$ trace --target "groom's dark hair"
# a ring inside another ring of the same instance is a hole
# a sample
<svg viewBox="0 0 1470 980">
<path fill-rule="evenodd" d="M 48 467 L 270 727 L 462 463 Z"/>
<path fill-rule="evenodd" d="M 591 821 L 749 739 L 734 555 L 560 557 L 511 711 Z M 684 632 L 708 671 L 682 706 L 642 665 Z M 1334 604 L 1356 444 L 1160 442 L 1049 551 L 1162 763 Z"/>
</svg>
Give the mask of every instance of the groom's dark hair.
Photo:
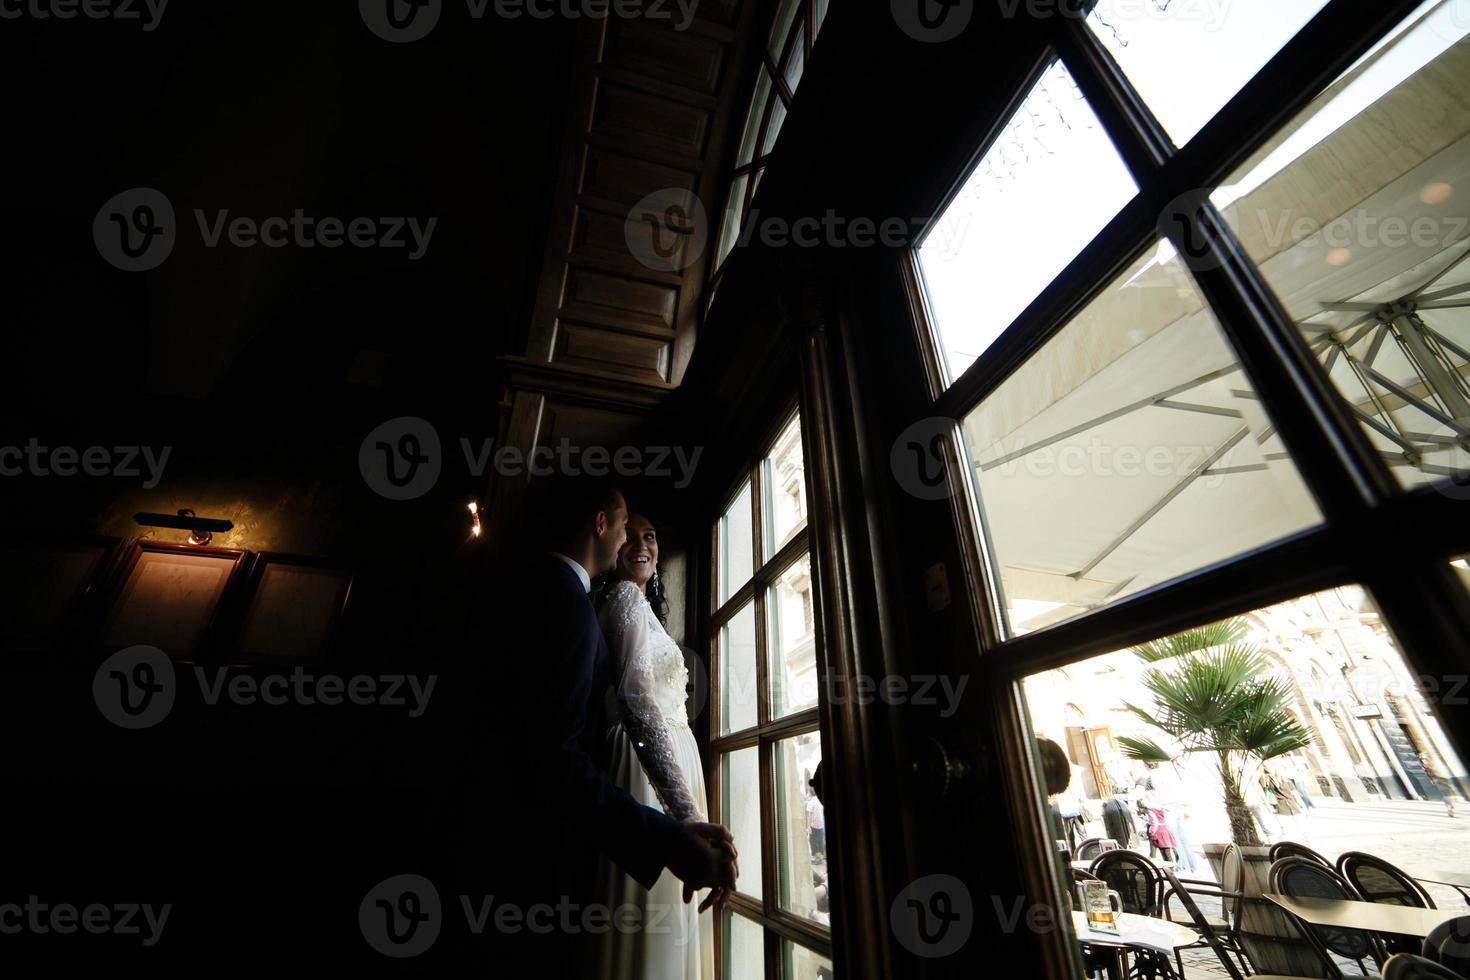
<svg viewBox="0 0 1470 980">
<path fill-rule="evenodd" d="M 621 494 L 617 487 L 606 481 L 588 477 L 559 476 L 547 482 L 540 492 L 533 489 L 541 504 L 540 524 L 550 545 L 567 544 L 582 528 L 587 520 L 599 513 L 611 514 L 618 504 Z"/>
</svg>

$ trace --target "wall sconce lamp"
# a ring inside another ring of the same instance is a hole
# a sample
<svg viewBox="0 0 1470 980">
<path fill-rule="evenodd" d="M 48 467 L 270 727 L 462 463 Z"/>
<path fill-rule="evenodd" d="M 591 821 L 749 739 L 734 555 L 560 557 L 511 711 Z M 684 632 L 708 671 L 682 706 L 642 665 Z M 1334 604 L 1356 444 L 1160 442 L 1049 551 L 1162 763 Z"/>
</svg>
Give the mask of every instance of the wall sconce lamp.
<svg viewBox="0 0 1470 980">
<path fill-rule="evenodd" d="M 233 529 L 233 522 L 226 520 L 197 517 L 193 510 L 185 508 L 178 511 L 176 515 L 142 512 L 135 514 L 135 521 L 141 526 L 171 528 L 191 531 L 187 543 L 197 546 L 208 546 L 214 532 L 226 533 Z"/>
<path fill-rule="evenodd" d="M 477 500 L 470 500 L 466 506 L 471 516 L 471 533 L 474 538 L 480 538 L 483 532 L 482 526 L 479 514 L 479 506 Z"/>
</svg>

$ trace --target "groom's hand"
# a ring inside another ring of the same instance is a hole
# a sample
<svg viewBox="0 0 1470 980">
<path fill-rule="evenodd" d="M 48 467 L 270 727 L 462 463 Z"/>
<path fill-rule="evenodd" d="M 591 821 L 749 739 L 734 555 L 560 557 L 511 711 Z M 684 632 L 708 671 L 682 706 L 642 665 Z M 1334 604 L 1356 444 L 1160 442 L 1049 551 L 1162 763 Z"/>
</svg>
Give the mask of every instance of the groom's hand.
<svg viewBox="0 0 1470 980">
<path fill-rule="evenodd" d="M 725 899 L 734 888 L 738 873 L 737 853 L 732 836 L 725 827 L 715 824 L 688 821 L 680 825 L 680 832 L 668 864 L 671 871 L 684 882 L 684 902 L 689 902 L 697 889 L 712 888 L 711 893 L 700 906 L 700 912 L 712 905 L 723 905 Z"/>
</svg>

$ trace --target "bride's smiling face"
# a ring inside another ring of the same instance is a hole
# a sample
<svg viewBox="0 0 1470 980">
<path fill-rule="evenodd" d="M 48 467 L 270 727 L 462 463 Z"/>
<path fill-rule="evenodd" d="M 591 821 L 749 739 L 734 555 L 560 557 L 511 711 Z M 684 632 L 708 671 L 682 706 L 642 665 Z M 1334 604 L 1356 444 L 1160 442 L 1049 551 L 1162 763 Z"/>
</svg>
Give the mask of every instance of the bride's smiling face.
<svg viewBox="0 0 1470 980">
<path fill-rule="evenodd" d="M 620 577 L 631 581 L 643 588 L 653 576 L 658 561 L 658 545 L 656 532 L 652 524 L 640 514 L 630 514 L 627 525 L 627 541 L 618 555 L 618 571 Z"/>
</svg>

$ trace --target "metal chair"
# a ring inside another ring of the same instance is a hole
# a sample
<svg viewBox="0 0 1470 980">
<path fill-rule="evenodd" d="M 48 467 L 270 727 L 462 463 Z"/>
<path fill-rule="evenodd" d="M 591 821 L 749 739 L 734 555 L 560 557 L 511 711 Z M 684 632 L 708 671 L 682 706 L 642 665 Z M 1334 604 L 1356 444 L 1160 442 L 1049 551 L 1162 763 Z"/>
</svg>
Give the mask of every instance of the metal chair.
<svg viewBox="0 0 1470 980">
<path fill-rule="evenodd" d="M 1366 901 L 1418 908 L 1438 908 L 1426 890 L 1408 874 L 1384 860 L 1363 852 L 1349 851 L 1339 857 L 1336 868 L 1340 875 L 1351 884 Z"/>
<path fill-rule="evenodd" d="M 1417 908 L 1436 908 L 1435 903 L 1424 888 L 1410 876 L 1388 862 L 1367 853 L 1354 851 L 1341 854 L 1337 864 L 1337 871 L 1366 901 Z M 1422 947 L 1417 938 L 1379 934 L 1388 953 L 1418 953 Z"/>
<path fill-rule="evenodd" d="M 1332 868 L 1303 857 L 1288 857 L 1274 862 L 1269 870 L 1268 879 L 1271 890 L 1292 897 L 1361 901 L 1361 895 Z M 1327 949 L 1336 954 L 1357 962 L 1364 975 L 1369 974 L 1363 960 L 1370 957 L 1381 967 L 1387 956 L 1376 934 L 1359 930 L 1306 925 L 1307 930 L 1315 935 Z"/>
<path fill-rule="evenodd" d="M 1463 916 L 1447 921 L 1434 928 L 1423 943 L 1423 955 L 1458 973 L 1463 977 L 1470 980 L 1470 916 Z"/>
<path fill-rule="evenodd" d="M 1113 843 L 1116 849 L 1118 843 L 1109 838 L 1091 838 L 1081 842 L 1076 848 L 1076 859 L 1080 861 L 1085 860 L 1094 860 L 1103 853 L 1102 844 L 1107 843 Z"/>
<path fill-rule="evenodd" d="M 1286 857 L 1303 857 L 1317 862 L 1327 867 L 1333 867 L 1332 863 L 1324 855 L 1305 845 L 1290 841 L 1281 841 L 1271 846 L 1269 853 L 1269 859 L 1273 862 Z"/>
<path fill-rule="evenodd" d="M 1130 851 L 1110 851 L 1102 854 L 1090 866 L 1091 873 L 1108 883 L 1109 887 L 1120 894 L 1124 912 L 1157 917 L 1161 909 L 1163 894 L 1163 879 L 1157 866 L 1144 855 Z"/>
<path fill-rule="evenodd" d="M 1383 969 L 1383 980 L 1462 980 L 1461 976 L 1448 968 L 1429 959 L 1412 954 L 1400 953 L 1388 960 Z"/>
<path fill-rule="evenodd" d="M 1237 940 L 1251 967 L 1259 975 L 1302 977 L 1320 980 L 1343 980 L 1343 974 L 1318 938 L 1298 919 L 1265 898 L 1245 897 L 1240 900 L 1235 929 Z"/>
<path fill-rule="evenodd" d="M 1227 965 L 1227 971 L 1237 980 L 1241 975 L 1228 960 L 1226 952 L 1233 952 L 1247 972 L 1249 967 L 1234 935 L 1229 918 L 1229 902 L 1241 896 L 1237 893 L 1227 893 L 1214 883 L 1176 877 L 1172 869 L 1166 868 L 1161 870 L 1165 880 L 1165 892 L 1162 901 L 1162 913 L 1164 917 L 1179 924 L 1192 926 L 1200 935 L 1200 940 L 1193 944 L 1176 948 L 1175 955 L 1179 976 L 1184 976 L 1182 951 L 1209 946 Z M 1221 898 L 1223 916 L 1219 919 L 1211 919 L 1203 913 L 1195 899 L 1197 893 Z M 1188 916 L 1188 920 L 1179 920 L 1169 915 L 1170 898 L 1178 898 Z"/>
<path fill-rule="evenodd" d="M 1194 927 L 1200 932 L 1204 945 L 1209 946 L 1216 955 L 1231 980 L 1246 980 L 1246 975 L 1227 954 L 1230 948 L 1216 930 L 1213 923 L 1200 909 L 1187 888 L 1182 887 L 1184 880 L 1177 879 L 1169 869 L 1164 869 L 1163 873 L 1172 893 L 1177 894 L 1193 922 Z M 1336 968 L 1319 948 L 1313 951 L 1321 977 L 1341 977 L 1340 972 L 1334 973 Z M 1256 973 L 1250 976 L 1250 980 L 1292 980 L 1285 975 Z M 1176 950 L 1179 976 L 1184 977 L 1182 959 Z M 1299 973 L 1292 976 L 1310 976 L 1315 974 Z M 1245 965 L 1245 970 L 1249 972 L 1249 965 Z"/>
</svg>

